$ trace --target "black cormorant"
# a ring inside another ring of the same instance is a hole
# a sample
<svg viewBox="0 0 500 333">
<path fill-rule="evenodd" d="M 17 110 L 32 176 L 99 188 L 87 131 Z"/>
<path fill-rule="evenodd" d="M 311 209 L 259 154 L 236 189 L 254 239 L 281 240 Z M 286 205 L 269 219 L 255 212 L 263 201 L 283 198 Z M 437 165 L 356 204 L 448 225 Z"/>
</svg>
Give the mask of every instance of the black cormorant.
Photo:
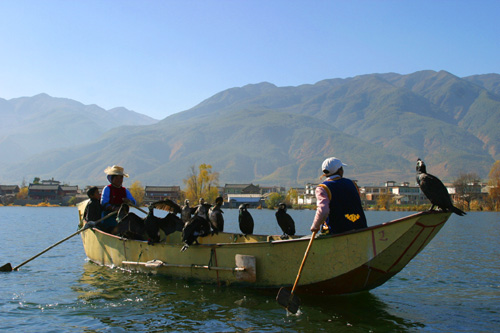
<svg viewBox="0 0 500 333">
<path fill-rule="evenodd" d="M 241 204 L 239 207 L 239 226 L 241 231 L 244 235 L 248 235 L 253 233 L 254 226 L 254 222 L 252 217 L 250 213 L 248 212 L 247 207 L 250 205 L 247 203 L 245 204 Z"/>
<path fill-rule="evenodd" d="M 277 220 L 278 224 L 283 232 L 283 234 L 280 238 L 285 239 L 289 237 L 287 236 L 291 236 L 295 235 L 296 230 L 295 229 L 295 225 L 294 221 L 290 215 L 286 212 L 287 210 L 286 204 L 282 203 L 280 203 L 278 209 L 278 210 L 275 215 Z"/>
<path fill-rule="evenodd" d="M 182 207 L 181 216 L 182 221 L 185 223 L 189 222 L 190 218 L 191 220 L 192 213 L 192 209 L 189 205 L 189 201 L 187 198 L 184 202 L 184 206 Z"/>
<path fill-rule="evenodd" d="M 215 201 L 215 205 L 209 209 L 209 214 L 210 222 L 213 232 L 217 233 L 219 232 L 223 232 L 224 227 L 224 223 L 223 212 L 221 209 L 221 207 L 223 203 L 223 198 L 221 197 L 217 197 Z"/>
<path fill-rule="evenodd" d="M 144 220 L 140 217 L 135 214 L 129 212 L 129 206 L 125 203 L 120 206 L 116 219 L 118 223 L 114 228 L 111 233 L 115 235 L 129 239 L 144 240 L 145 227 Z"/>
<path fill-rule="evenodd" d="M 442 182 L 436 177 L 430 174 L 426 173 L 426 166 L 422 160 L 418 158 L 417 162 L 416 167 L 417 176 L 416 174 L 416 180 L 425 196 L 429 199 L 432 205 L 430 209 L 431 210 L 436 206 L 445 211 L 451 211 L 456 214 L 462 216 L 466 214 L 466 213 L 459 209 L 453 206 L 450 196 L 446 188 Z"/>
</svg>

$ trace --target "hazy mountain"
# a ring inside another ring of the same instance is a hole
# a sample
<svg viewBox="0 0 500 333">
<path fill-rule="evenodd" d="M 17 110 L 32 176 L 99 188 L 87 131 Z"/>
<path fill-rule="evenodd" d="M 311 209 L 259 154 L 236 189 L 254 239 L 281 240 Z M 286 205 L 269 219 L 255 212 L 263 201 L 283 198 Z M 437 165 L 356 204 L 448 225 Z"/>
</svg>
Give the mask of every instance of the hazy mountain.
<svg viewBox="0 0 500 333">
<path fill-rule="evenodd" d="M 55 178 L 76 184 L 105 183 L 104 167 L 120 163 L 131 175 L 130 181 L 139 180 L 145 185 L 181 185 L 191 166 L 209 162 L 220 174 L 220 183 L 237 183 L 272 184 L 290 186 L 317 181 L 322 160 L 329 156 L 337 156 L 347 163 L 346 176 L 356 179 L 362 184 L 379 184 L 387 180 L 414 182 L 416 158 L 423 158 L 428 165 L 428 171 L 449 182 L 461 172 L 476 172 L 485 179 L 495 159 L 500 159 L 500 132 L 496 128 L 500 122 L 500 98 L 495 89 L 494 78 L 479 76 L 460 78 L 446 72 L 423 71 L 407 75 L 393 73 L 364 75 L 345 79 L 324 80 L 312 85 L 303 85 L 295 87 L 277 87 L 270 83 L 254 84 L 222 91 L 189 110 L 172 115 L 153 125 L 111 129 L 92 143 L 44 153 L 9 168 L 2 173 L 6 179 L 30 179 L 34 176 Z"/>
<path fill-rule="evenodd" d="M 124 125 L 149 125 L 158 121 L 149 117 L 121 107 L 112 109 L 107 111 L 95 105 L 85 105 L 74 100 L 52 97 L 46 94 L 40 94 L 32 97 L 25 97 L 8 100 L 0 99 L 0 116 L 2 120 L 0 124 L 0 155 L 4 161 L 17 162 L 37 153 L 52 149 L 73 146 L 94 141 L 107 130 Z"/>
<path fill-rule="evenodd" d="M 493 74 L 476 75 L 465 77 L 464 79 L 468 81 L 478 85 L 486 89 L 492 93 L 495 94 L 500 95 L 500 74 L 499 74 L 491 73 Z"/>
</svg>

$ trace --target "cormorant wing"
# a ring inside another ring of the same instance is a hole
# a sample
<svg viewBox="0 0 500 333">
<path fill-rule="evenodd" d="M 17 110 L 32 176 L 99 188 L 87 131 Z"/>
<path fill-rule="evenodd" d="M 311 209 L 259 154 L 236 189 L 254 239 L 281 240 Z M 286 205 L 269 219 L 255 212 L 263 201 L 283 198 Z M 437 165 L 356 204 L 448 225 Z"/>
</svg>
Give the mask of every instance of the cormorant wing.
<svg viewBox="0 0 500 333">
<path fill-rule="evenodd" d="M 173 201 L 169 199 L 167 199 L 163 200 L 157 201 L 151 204 L 154 208 L 167 211 L 173 212 L 174 214 L 181 213 L 181 209 L 180 206 Z"/>
</svg>

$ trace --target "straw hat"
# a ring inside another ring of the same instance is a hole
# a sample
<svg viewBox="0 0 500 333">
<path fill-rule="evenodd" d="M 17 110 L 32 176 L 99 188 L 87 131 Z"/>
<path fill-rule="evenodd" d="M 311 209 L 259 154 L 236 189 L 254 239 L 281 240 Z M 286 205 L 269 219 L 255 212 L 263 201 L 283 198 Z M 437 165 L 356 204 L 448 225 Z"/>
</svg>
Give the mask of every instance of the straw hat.
<svg viewBox="0 0 500 333">
<path fill-rule="evenodd" d="M 124 168 L 116 165 L 114 165 L 111 167 L 108 166 L 104 171 L 108 176 L 107 177 L 110 182 L 111 182 L 111 176 L 117 175 L 120 176 L 129 177 L 129 175 L 125 173 L 124 172 Z"/>
</svg>

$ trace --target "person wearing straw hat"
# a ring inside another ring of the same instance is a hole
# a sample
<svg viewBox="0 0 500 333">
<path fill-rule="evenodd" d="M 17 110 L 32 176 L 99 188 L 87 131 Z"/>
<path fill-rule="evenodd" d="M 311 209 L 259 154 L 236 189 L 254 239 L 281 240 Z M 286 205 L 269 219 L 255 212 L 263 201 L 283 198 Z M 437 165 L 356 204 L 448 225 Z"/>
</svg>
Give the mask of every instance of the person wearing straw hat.
<svg viewBox="0 0 500 333">
<path fill-rule="evenodd" d="M 348 166 L 335 157 L 329 157 L 322 164 L 322 177 L 326 177 L 325 181 L 316 187 L 315 193 L 317 201 L 317 209 L 315 217 L 310 229 L 312 231 L 319 231 L 323 224 L 323 232 L 335 234 L 345 232 L 349 230 L 367 228 L 366 218 L 363 210 L 357 185 L 351 180 L 343 177 L 343 166 Z"/>
<path fill-rule="evenodd" d="M 103 189 L 101 197 L 101 205 L 103 209 L 103 216 L 109 214 L 110 212 L 119 210 L 121 204 L 129 200 L 135 205 L 136 202 L 129 190 L 122 186 L 124 177 L 129 177 L 129 175 L 124 172 L 124 168 L 116 165 L 108 167 L 103 171 L 107 174 L 107 178 L 110 184 Z M 117 224 L 116 217 L 110 217 L 101 223 L 100 229 L 106 232 L 110 232 Z"/>
</svg>

